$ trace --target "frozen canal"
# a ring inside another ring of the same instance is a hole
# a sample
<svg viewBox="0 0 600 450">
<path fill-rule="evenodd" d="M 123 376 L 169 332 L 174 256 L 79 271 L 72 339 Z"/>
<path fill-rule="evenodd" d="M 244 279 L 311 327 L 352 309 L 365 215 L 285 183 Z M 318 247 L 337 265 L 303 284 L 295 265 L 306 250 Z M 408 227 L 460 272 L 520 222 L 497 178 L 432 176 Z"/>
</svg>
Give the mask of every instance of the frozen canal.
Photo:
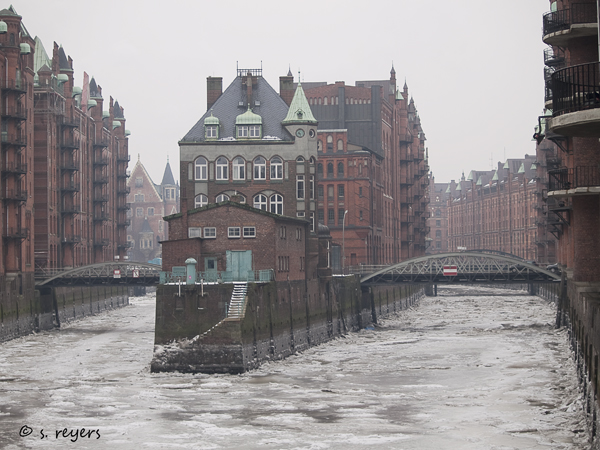
<svg viewBox="0 0 600 450">
<path fill-rule="evenodd" d="M 383 321 L 376 329 L 353 333 L 285 360 L 267 364 L 257 371 L 239 376 L 164 374 L 151 374 L 148 369 L 153 349 L 154 297 L 131 298 L 131 307 L 85 319 L 60 329 L 0 344 L 0 449 L 44 448 L 103 449 L 430 449 L 442 450 L 587 449 L 589 445 L 565 331 L 553 329 L 554 308 L 540 299 L 505 291 L 488 291 L 497 295 L 476 296 L 469 287 L 440 290 L 441 296 L 422 299 L 418 307 Z"/>
</svg>

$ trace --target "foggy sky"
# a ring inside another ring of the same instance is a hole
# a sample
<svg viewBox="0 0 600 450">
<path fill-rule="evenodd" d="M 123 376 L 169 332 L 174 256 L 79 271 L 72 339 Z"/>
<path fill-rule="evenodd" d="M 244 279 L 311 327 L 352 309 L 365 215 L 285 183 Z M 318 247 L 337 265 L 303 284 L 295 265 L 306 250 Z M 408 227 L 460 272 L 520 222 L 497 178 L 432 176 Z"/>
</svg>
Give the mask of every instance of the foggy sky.
<svg viewBox="0 0 600 450">
<path fill-rule="evenodd" d="M 355 2 L 305 0 L 301 2 L 221 0 L 172 0 L 168 2 L 121 0 L 94 2 L 75 0 L 17 0 L 12 3 L 32 37 L 39 36 L 50 56 L 55 40 L 74 61 L 75 86 L 82 86 L 83 71 L 96 78 L 106 102 L 111 95 L 124 108 L 127 129 L 132 133 L 129 139 L 130 169 L 139 156 L 155 183 L 160 183 L 168 156 L 178 180 L 179 141 L 206 111 L 206 77 L 222 76 L 225 89 L 236 76 L 236 68 L 263 68 L 263 75 L 277 92 L 280 78 L 290 68 L 296 79 L 300 70 L 302 82 L 323 81 L 327 82 L 389 79 L 393 62 L 400 89 L 406 81 L 421 118 L 430 158 L 429 163 L 438 183 L 460 178 L 462 171 L 489 170 L 492 163 L 536 153 L 532 133 L 544 106 L 542 16 L 549 8 L 549 0 L 507 0 L 503 2 L 475 0 L 406 0 Z"/>
</svg>

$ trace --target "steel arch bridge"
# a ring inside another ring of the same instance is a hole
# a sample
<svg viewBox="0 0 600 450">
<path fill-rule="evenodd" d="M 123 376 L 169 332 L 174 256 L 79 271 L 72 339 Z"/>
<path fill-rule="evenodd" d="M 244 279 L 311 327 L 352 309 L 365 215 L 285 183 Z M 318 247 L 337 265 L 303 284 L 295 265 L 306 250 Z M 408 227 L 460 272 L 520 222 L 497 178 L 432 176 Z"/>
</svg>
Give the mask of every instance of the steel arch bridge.
<svg viewBox="0 0 600 450">
<path fill-rule="evenodd" d="M 109 284 L 116 285 L 157 285 L 159 281 L 161 266 L 153 264 L 132 262 L 104 262 L 75 268 L 57 273 L 47 278 L 36 280 L 36 287 L 44 287 L 94 285 L 105 285 Z"/>
<path fill-rule="evenodd" d="M 480 252 L 458 252 L 431 255 L 413 258 L 394 265 L 389 266 L 362 277 L 361 284 L 410 283 L 428 283 L 439 284 L 462 283 L 516 283 L 555 282 L 560 281 L 560 276 L 554 273 L 529 263 L 519 258 L 497 254 L 488 254 Z"/>
</svg>

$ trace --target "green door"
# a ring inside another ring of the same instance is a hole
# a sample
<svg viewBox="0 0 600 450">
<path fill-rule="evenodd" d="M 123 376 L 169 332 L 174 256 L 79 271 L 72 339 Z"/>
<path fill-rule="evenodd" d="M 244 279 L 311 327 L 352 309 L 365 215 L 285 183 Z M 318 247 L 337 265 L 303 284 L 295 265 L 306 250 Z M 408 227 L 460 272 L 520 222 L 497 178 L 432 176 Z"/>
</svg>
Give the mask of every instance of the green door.
<svg viewBox="0 0 600 450">
<path fill-rule="evenodd" d="M 227 272 L 230 272 L 233 281 L 247 281 L 248 272 L 252 270 L 252 253 L 250 249 L 245 251 L 227 251 Z"/>
</svg>

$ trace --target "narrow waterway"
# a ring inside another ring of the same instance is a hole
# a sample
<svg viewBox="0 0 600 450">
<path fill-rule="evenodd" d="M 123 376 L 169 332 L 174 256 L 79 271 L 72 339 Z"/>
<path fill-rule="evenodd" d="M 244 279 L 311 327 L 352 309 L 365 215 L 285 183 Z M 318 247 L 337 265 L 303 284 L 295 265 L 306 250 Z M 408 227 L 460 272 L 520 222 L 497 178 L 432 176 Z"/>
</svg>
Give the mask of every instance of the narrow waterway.
<svg viewBox="0 0 600 450">
<path fill-rule="evenodd" d="M 148 368 L 153 353 L 154 297 L 131 298 L 132 306 L 72 323 L 58 330 L 20 338 L 0 345 L 0 449 L 48 448 L 107 449 L 430 449 L 443 450 L 588 449 L 587 432 L 565 330 L 554 330 L 554 306 L 538 298 L 509 291 L 490 290 L 482 295 L 471 287 L 441 288 L 439 296 L 421 299 L 419 306 L 390 317 L 371 330 L 354 333 L 281 361 L 271 362 L 250 373 L 238 376 L 220 375 L 151 374 Z"/>
</svg>

